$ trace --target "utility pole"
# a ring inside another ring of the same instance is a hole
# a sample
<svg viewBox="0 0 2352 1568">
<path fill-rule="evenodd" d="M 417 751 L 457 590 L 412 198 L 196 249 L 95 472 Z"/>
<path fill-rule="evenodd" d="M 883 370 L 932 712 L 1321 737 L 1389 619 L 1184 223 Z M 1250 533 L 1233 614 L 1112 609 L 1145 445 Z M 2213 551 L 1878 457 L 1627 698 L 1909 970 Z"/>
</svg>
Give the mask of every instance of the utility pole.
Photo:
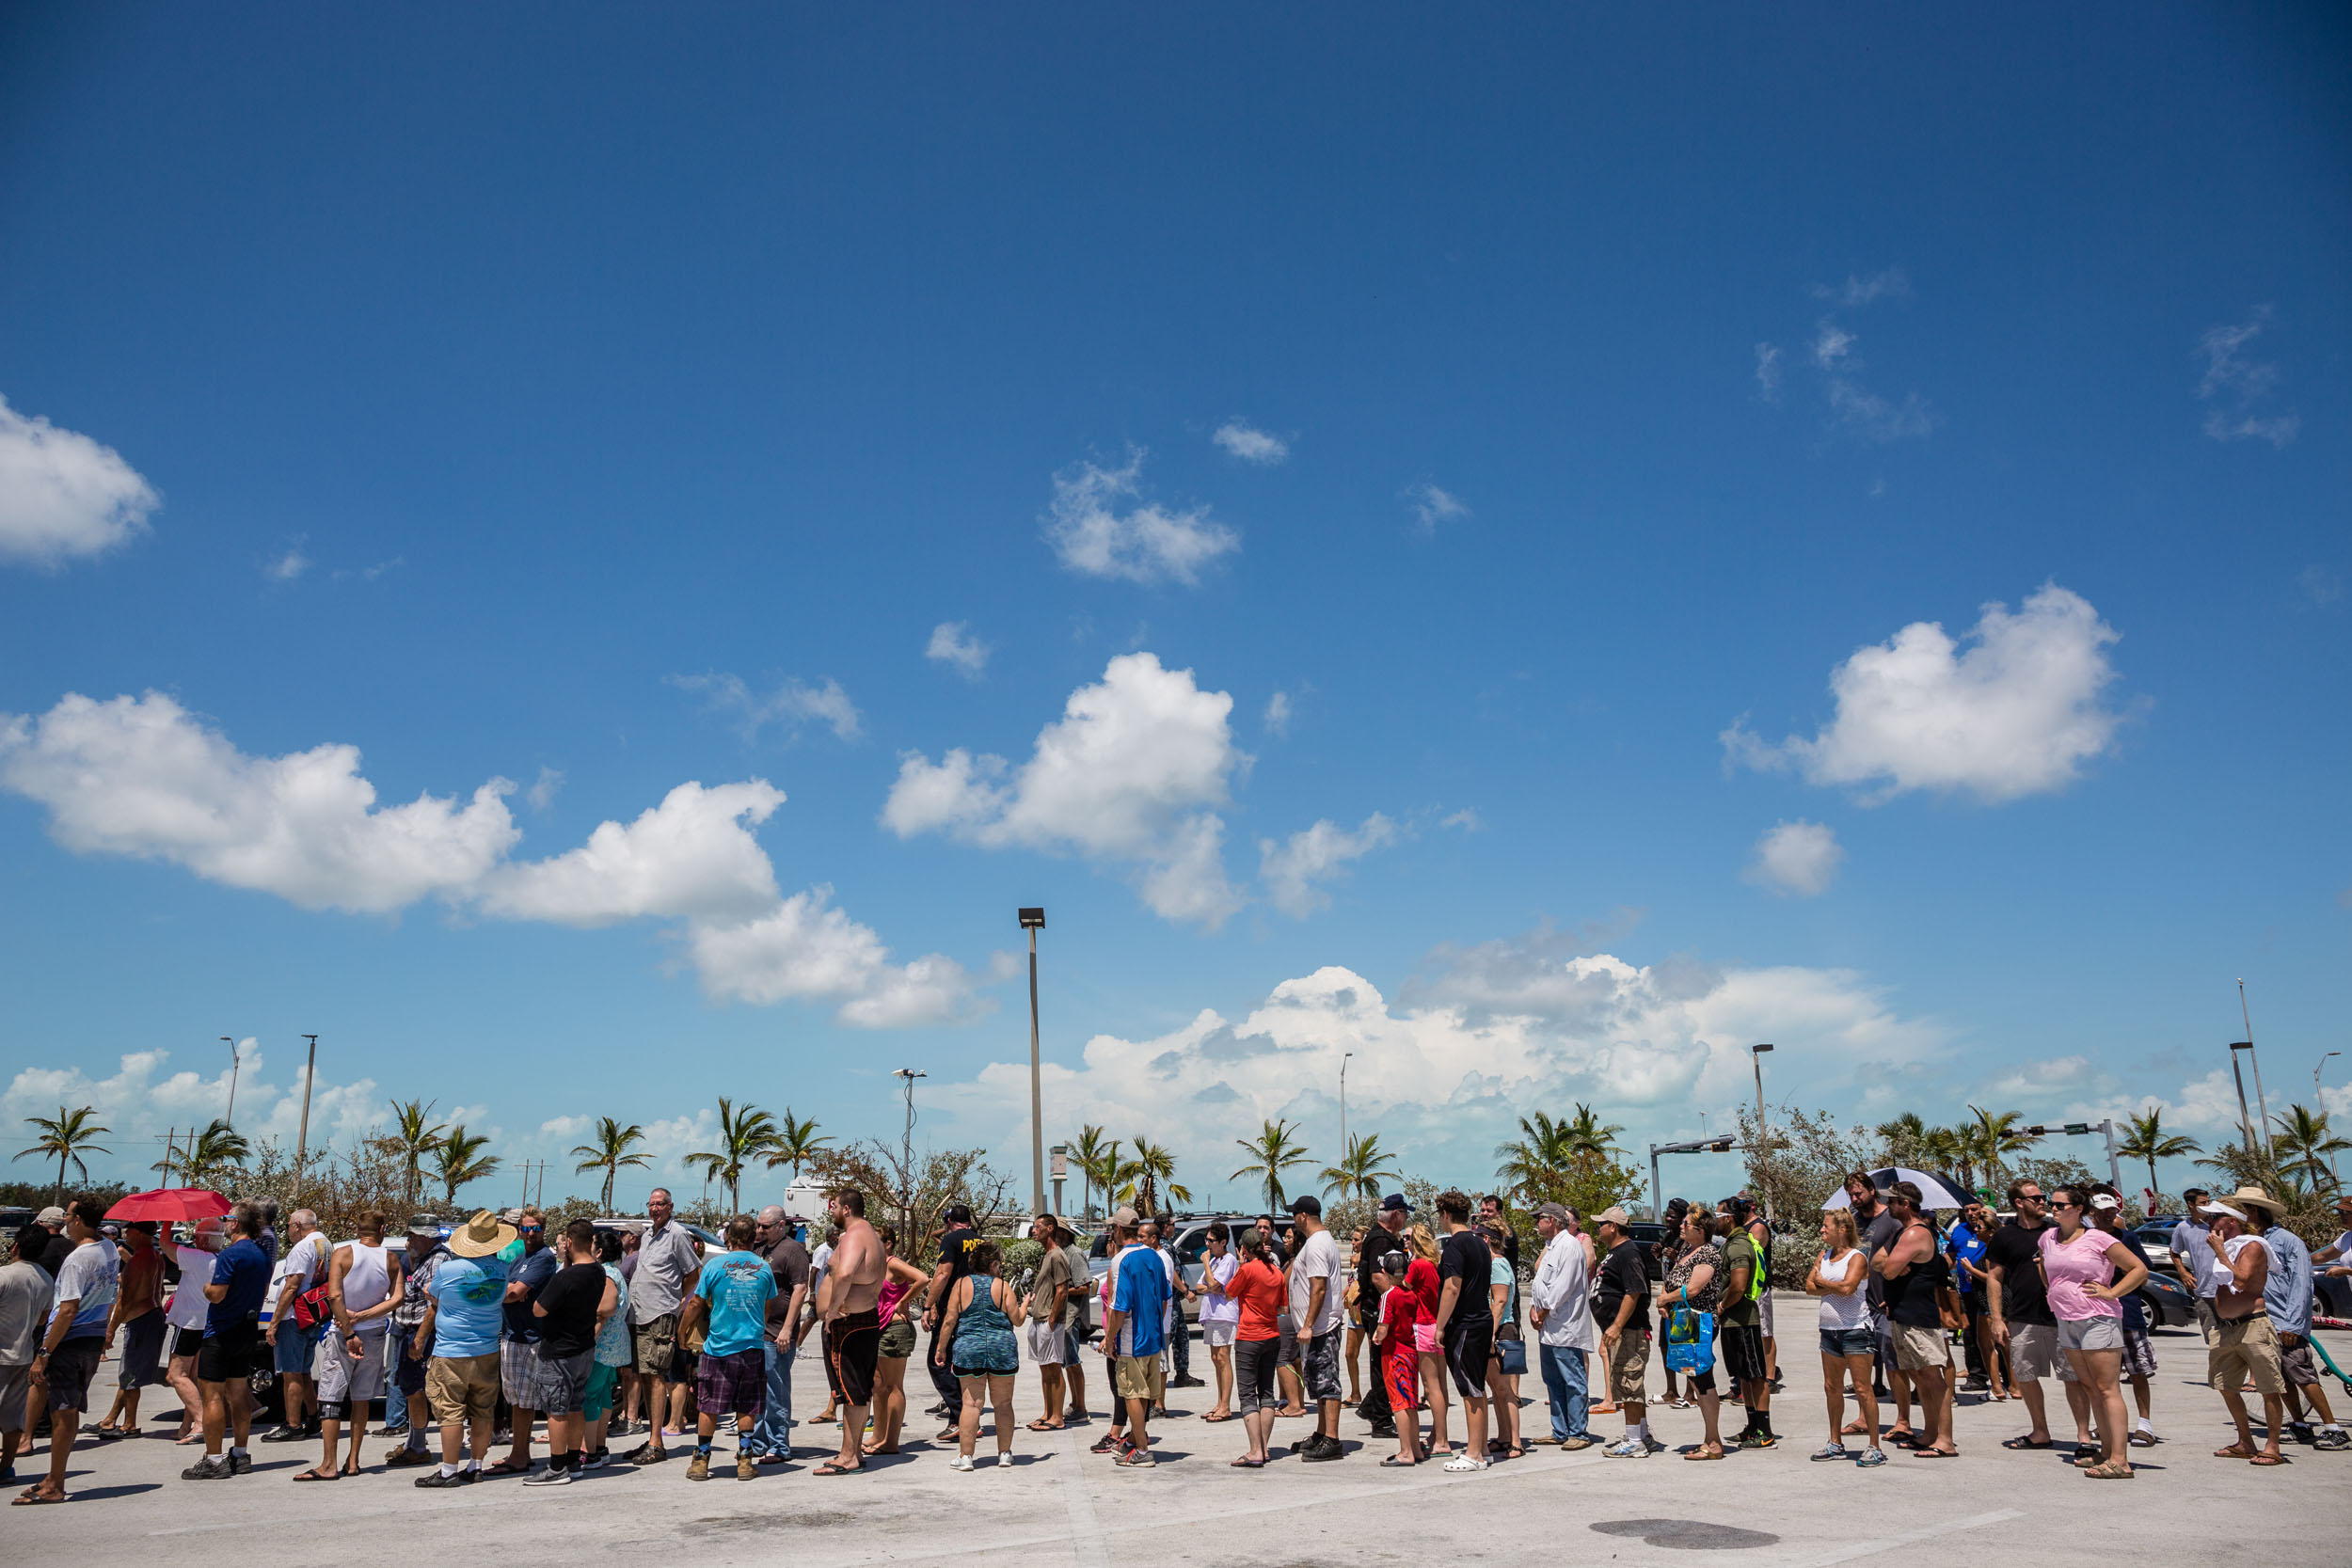
<svg viewBox="0 0 2352 1568">
<path fill-rule="evenodd" d="M 2237 1052 L 2252 1050 L 2251 1041 L 2232 1043 L 2229 1048 L 2234 1085 L 2241 1111 L 2241 1130 L 2245 1139 L 2244 1147 L 2250 1159 L 2257 1142 L 2246 1096 L 2243 1070 L 2239 1064 Z"/>
<path fill-rule="evenodd" d="M 1757 1160 L 1759 1196 L 1762 1202 L 1768 1227 L 1773 1223 L 1773 1216 L 1770 1184 L 1760 1177 L 1770 1154 L 1770 1136 L 1761 1074 L 1761 1054 L 1776 1049 L 1772 1043 L 1758 1043 L 1750 1047 L 1757 1097 Z"/>
<path fill-rule="evenodd" d="M 1030 1044 L 1032 1134 L 1032 1215 L 1044 1213 L 1044 1159 L 1041 1122 L 1041 1080 L 1038 978 L 1037 932 L 1044 927 L 1045 915 L 1042 907 L 1018 909 L 1018 922 L 1027 934 L 1031 1027 Z M 909 1095 L 911 1106 L 912 1085 L 910 1081 Z"/>
<path fill-rule="evenodd" d="M 159 1185 L 167 1189 L 172 1185 L 171 1179 L 177 1154 L 176 1140 L 176 1125 L 168 1132 L 165 1140 L 167 1148 L 166 1157 L 162 1168 L 163 1180 Z"/>
<path fill-rule="evenodd" d="M 226 1120 L 228 1126 L 233 1131 L 234 1101 L 237 1084 L 240 1053 L 235 1041 L 231 1037 L 218 1037 L 225 1043 L 230 1043 L 232 1050 L 232 1074 Z"/>
<path fill-rule="evenodd" d="M 2248 1054 L 2253 1066 L 2257 1095 L 2257 1105 L 2262 1117 L 2261 1127 L 2265 1158 L 2275 1169 L 2275 1152 L 2272 1147 L 2269 1118 L 2259 1069 L 2258 1053 L 2254 1050 L 2249 1012 L 2247 1004 L 2244 980 L 2240 977 L 2237 982 L 2241 999 L 2242 1019 L 2246 1026 Z"/>
<path fill-rule="evenodd" d="M 912 1132 L 914 1122 L 914 1092 L 916 1080 L 926 1076 L 927 1072 L 910 1068 L 900 1068 L 892 1074 L 904 1081 L 905 1118 L 902 1149 L 899 1232 L 902 1243 L 912 1253 L 918 1243 L 912 1227 Z"/>
<path fill-rule="evenodd" d="M 304 1077 L 303 1101 L 299 1128 L 294 1186 L 295 1202 L 299 1202 L 303 1176 L 307 1163 L 307 1127 L 315 1069 L 316 1033 L 303 1037 L 309 1041 L 308 1055 Z"/>
</svg>

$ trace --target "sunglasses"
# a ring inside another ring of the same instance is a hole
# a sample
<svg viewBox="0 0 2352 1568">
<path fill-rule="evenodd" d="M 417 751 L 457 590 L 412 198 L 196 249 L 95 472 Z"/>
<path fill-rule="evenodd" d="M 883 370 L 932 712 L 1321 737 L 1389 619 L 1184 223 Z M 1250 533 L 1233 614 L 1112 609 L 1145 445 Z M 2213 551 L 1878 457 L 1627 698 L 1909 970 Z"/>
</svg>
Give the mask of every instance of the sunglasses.
<svg viewBox="0 0 2352 1568">
<path fill-rule="evenodd" d="M 538 1226 L 523 1226 L 517 1227 L 520 1233 L 530 1235 L 542 1234 L 545 1227 Z"/>
</svg>

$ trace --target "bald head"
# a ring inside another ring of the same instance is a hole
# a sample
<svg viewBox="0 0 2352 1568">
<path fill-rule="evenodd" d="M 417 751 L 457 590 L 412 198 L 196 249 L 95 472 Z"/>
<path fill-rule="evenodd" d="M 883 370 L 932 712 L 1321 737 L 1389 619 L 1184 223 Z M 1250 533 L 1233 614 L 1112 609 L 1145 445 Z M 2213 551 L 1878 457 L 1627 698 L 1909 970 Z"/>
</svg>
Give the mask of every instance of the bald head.
<svg viewBox="0 0 2352 1568">
<path fill-rule="evenodd" d="M 779 1225 L 785 1220 L 786 1214 L 781 1205 L 771 1204 L 761 1209 L 755 1216 L 758 1224 L 764 1227 L 774 1227 Z"/>
</svg>

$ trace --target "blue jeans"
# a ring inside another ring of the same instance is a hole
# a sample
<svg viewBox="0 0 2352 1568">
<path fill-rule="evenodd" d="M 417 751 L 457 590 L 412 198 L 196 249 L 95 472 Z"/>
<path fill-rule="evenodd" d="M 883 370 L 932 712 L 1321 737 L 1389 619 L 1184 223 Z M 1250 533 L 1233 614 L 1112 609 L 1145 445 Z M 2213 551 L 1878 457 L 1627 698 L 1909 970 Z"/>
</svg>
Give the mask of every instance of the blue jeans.
<svg viewBox="0 0 2352 1568">
<path fill-rule="evenodd" d="M 769 1453 L 788 1454 L 793 1422 L 791 1412 L 791 1375 L 797 1351 L 779 1348 L 771 1338 L 763 1340 L 766 1384 L 763 1412 L 750 1438 L 741 1447 L 755 1457 Z"/>
<path fill-rule="evenodd" d="M 1584 1352 L 1576 1348 L 1547 1345 L 1539 1345 L 1541 1371 L 1549 1395 L 1552 1437 L 1556 1441 L 1587 1435 L 1588 1400 Z"/>
</svg>

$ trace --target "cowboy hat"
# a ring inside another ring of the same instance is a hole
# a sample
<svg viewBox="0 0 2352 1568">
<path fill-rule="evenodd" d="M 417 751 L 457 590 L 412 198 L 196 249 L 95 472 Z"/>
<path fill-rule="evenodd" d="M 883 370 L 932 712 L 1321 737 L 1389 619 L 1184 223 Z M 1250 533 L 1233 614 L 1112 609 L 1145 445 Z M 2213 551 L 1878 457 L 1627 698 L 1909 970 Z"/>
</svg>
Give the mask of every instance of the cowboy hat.
<svg viewBox="0 0 2352 1568">
<path fill-rule="evenodd" d="M 452 1232 L 444 1243 L 451 1253 L 458 1258 L 472 1259 L 494 1255 L 516 1241 L 518 1233 L 514 1226 L 501 1222 L 493 1212 L 485 1209 L 477 1212 L 462 1226 Z"/>
<path fill-rule="evenodd" d="M 2271 1223 L 2275 1223 L 2281 1212 L 2280 1206 L 2259 1186 L 2247 1184 L 2231 1196 L 2230 1201 L 2240 1207 L 2253 1206 L 2263 1209 Z"/>
</svg>

